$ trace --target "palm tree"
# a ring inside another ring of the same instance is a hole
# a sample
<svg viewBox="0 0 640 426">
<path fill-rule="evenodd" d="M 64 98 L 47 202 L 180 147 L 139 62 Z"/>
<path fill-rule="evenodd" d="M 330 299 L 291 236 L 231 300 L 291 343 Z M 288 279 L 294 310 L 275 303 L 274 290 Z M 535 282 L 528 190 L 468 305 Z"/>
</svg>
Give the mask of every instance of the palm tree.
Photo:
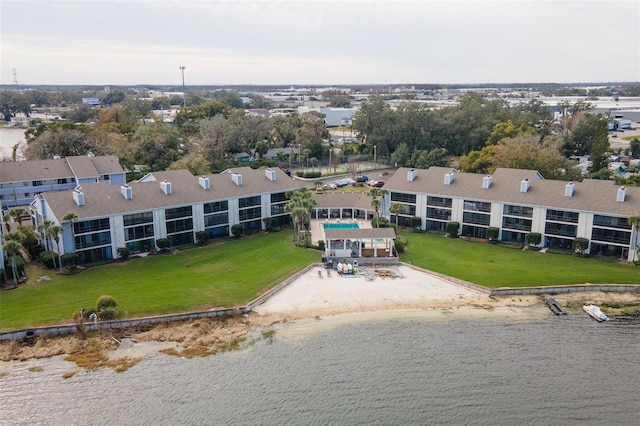
<svg viewBox="0 0 640 426">
<path fill-rule="evenodd" d="M 305 227 L 305 223 L 307 223 L 310 216 L 310 211 L 316 203 L 312 196 L 311 192 L 306 188 L 301 188 L 298 190 L 289 192 L 287 195 L 290 201 L 286 204 L 285 208 L 291 215 L 294 225 L 294 234 L 295 232 L 294 240 L 297 245 L 299 245 L 299 234 Z"/>
<path fill-rule="evenodd" d="M 9 211 L 9 216 L 13 217 L 15 221 L 17 221 L 19 225 L 22 225 L 22 218 L 28 214 L 27 210 L 23 208 L 15 208 Z"/>
<path fill-rule="evenodd" d="M 67 223 L 69 224 L 65 225 L 65 229 L 71 228 L 72 237 L 72 240 L 74 244 L 74 253 L 75 251 L 75 232 L 73 224 L 78 221 L 79 218 L 78 218 L 77 214 L 71 212 L 64 215 L 62 219 L 63 223 Z"/>
<path fill-rule="evenodd" d="M 636 216 L 632 216 L 628 218 L 628 224 L 632 226 L 633 227 L 635 232 L 634 247 L 633 261 L 635 262 L 637 259 L 638 250 L 640 249 L 639 237 L 640 229 L 640 215 Z"/>
<path fill-rule="evenodd" d="M 48 231 L 49 228 L 54 225 L 54 222 L 50 220 L 46 219 L 38 226 L 38 228 L 41 238 L 43 238 L 45 243 L 45 248 L 48 252 L 49 251 L 51 246 Z"/>
<path fill-rule="evenodd" d="M 18 240 L 12 239 L 7 238 L 3 245 L 4 250 L 11 258 L 11 262 L 14 284 L 14 289 L 18 284 L 18 276 L 16 262 L 16 255 L 20 253 L 21 244 Z M 7 237 L 10 235 L 8 233 Z"/>
<path fill-rule="evenodd" d="M 62 272 L 61 258 L 59 240 L 60 242 L 60 236 L 64 228 L 59 225 L 53 225 L 48 228 L 47 233 L 49 238 L 55 240 L 58 257 L 59 265 L 59 271 Z M 55 259 L 54 261 L 54 269 L 55 267 Z"/>
<path fill-rule="evenodd" d="M 396 229 L 398 226 L 398 216 L 399 214 L 405 212 L 404 205 L 403 205 L 399 203 L 392 203 L 389 209 L 389 211 L 395 215 L 395 219 Z"/>
<path fill-rule="evenodd" d="M 376 214 L 376 228 L 380 227 L 379 226 L 379 211 L 382 204 L 380 199 L 377 197 L 383 197 L 387 192 L 386 190 L 374 187 L 369 191 L 368 195 L 372 197 L 371 205 L 374 209 Z"/>
</svg>

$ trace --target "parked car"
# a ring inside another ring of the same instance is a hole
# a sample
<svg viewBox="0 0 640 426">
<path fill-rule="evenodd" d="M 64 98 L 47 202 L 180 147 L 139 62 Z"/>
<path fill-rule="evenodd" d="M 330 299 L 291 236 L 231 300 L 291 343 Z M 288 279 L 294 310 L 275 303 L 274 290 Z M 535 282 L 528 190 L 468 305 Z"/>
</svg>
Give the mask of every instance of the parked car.
<svg viewBox="0 0 640 426">
<path fill-rule="evenodd" d="M 379 188 L 384 186 L 385 182 L 383 181 L 374 181 L 369 183 L 369 186 L 373 187 L 377 187 Z"/>
<path fill-rule="evenodd" d="M 337 188 L 338 186 L 336 184 L 332 183 L 325 183 L 322 188 L 325 190 L 333 190 Z"/>
<path fill-rule="evenodd" d="M 315 194 L 323 194 L 324 192 L 323 188 L 322 188 L 319 187 L 315 189 Z"/>
<path fill-rule="evenodd" d="M 368 176 L 359 176 L 355 178 L 356 182 L 361 183 L 367 182 L 369 180 Z"/>
</svg>

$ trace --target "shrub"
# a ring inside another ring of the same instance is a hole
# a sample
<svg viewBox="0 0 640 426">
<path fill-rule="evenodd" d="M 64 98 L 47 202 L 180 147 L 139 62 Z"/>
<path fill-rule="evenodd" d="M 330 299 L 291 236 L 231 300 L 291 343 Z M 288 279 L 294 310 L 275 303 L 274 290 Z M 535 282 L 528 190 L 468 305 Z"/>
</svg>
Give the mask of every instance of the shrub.
<svg viewBox="0 0 640 426">
<path fill-rule="evenodd" d="M 454 222 L 448 222 L 446 225 L 446 233 L 449 237 L 454 238 L 458 238 L 458 234 L 460 226 L 459 222 L 452 221 Z"/>
<path fill-rule="evenodd" d="M 324 251 L 325 249 L 325 241 L 323 240 L 318 240 L 317 247 L 318 250 Z"/>
<path fill-rule="evenodd" d="M 396 240 L 394 243 L 395 248 L 397 253 L 403 253 L 405 250 L 405 244 L 404 242 L 400 240 Z"/>
<path fill-rule="evenodd" d="M 410 227 L 415 230 L 417 230 L 421 228 L 422 226 L 422 220 L 420 217 L 414 216 L 410 218 Z"/>
<path fill-rule="evenodd" d="M 589 240 L 585 238 L 582 238 L 578 237 L 576 238 L 575 238 L 572 244 L 572 252 L 577 256 L 587 256 L 588 252 L 589 244 Z"/>
<path fill-rule="evenodd" d="M 487 235 L 486 233 L 487 239 L 491 242 L 496 242 L 498 241 L 499 233 L 499 229 L 495 227 L 490 227 L 488 228 L 487 229 Z"/>
<path fill-rule="evenodd" d="M 239 239 L 242 235 L 244 233 L 244 229 L 242 225 L 240 224 L 236 224 L 231 227 L 231 231 L 234 238 Z"/>
<path fill-rule="evenodd" d="M 118 247 L 117 250 L 118 257 L 124 260 L 128 259 L 129 258 L 131 254 L 131 250 L 127 247 Z"/>
<path fill-rule="evenodd" d="M 205 231 L 197 231 L 195 235 L 197 244 L 202 246 L 207 244 L 209 240 L 209 234 Z"/>
<path fill-rule="evenodd" d="M 118 304 L 116 300 L 112 296 L 104 295 L 100 296 L 96 304 L 97 312 L 98 317 L 103 320 L 112 320 L 116 318 L 118 314 L 116 308 Z"/>
<path fill-rule="evenodd" d="M 266 233 L 267 232 L 273 232 L 276 222 L 273 218 L 269 217 L 268 217 L 264 219 L 263 220 L 263 221 Z"/>
<path fill-rule="evenodd" d="M 381 218 L 375 218 L 371 220 L 372 227 L 377 228 L 387 228 L 391 225 L 388 219 L 384 217 L 379 217 Z"/>
<path fill-rule="evenodd" d="M 65 267 L 70 268 L 75 268 L 78 264 L 79 259 L 79 255 L 76 253 L 68 253 L 61 256 L 62 265 Z"/>
<path fill-rule="evenodd" d="M 532 232 L 527 235 L 526 240 L 529 246 L 532 247 L 539 246 L 542 240 L 542 235 L 536 232 Z"/>
<path fill-rule="evenodd" d="M 51 251 L 44 251 L 40 253 L 39 258 L 40 262 L 48 269 L 55 269 L 55 265 L 57 264 L 57 254 Z"/>
<path fill-rule="evenodd" d="M 161 238 L 156 240 L 156 244 L 160 251 L 164 251 L 169 248 L 170 244 L 170 240 L 167 238 Z"/>
</svg>

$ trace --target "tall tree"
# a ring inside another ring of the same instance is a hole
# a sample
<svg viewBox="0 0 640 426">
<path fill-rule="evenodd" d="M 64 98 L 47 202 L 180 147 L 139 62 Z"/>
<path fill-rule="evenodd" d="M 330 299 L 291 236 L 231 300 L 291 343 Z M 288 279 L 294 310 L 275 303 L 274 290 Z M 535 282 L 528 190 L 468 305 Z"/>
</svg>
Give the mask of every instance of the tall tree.
<svg viewBox="0 0 640 426">
<path fill-rule="evenodd" d="M 405 209 L 403 204 L 397 203 L 392 203 L 390 206 L 389 211 L 394 214 L 395 218 L 396 229 L 398 226 L 398 218 L 400 213 L 404 213 Z"/>
<path fill-rule="evenodd" d="M 301 188 L 295 191 L 290 191 L 287 195 L 289 201 L 285 206 L 285 210 L 291 214 L 294 225 L 294 242 L 296 245 L 300 245 L 300 233 L 305 230 L 305 224 L 309 221 L 311 209 L 316 205 L 316 203 L 310 191 L 306 188 Z"/>
<path fill-rule="evenodd" d="M 372 198 L 371 202 L 371 206 L 374 208 L 376 216 L 376 228 L 380 227 L 379 226 L 380 213 L 380 209 L 382 205 L 381 198 L 383 198 L 387 192 L 386 190 L 374 187 L 369 191 L 368 195 Z"/>
<path fill-rule="evenodd" d="M 607 125 L 606 120 L 600 120 L 598 123 L 594 133 L 590 154 L 591 165 L 590 170 L 591 173 L 596 173 L 601 170 L 608 169 L 610 145 L 609 145 Z"/>
<path fill-rule="evenodd" d="M 58 257 L 59 263 L 60 273 L 62 269 L 61 260 L 60 245 L 59 247 L 60 235 L 63 230 L 62 226 L 54 224 L 48 227 L 46 233 L 50 240 L 54 240 L 56 243 L 56 249 Z M 55 267 L 55 258 L 54 260 L 54 269 Z"/>
<path fill-rule="evenodd" d="M 11 264 L 14 283 L 14 289 L 18 284 L 18 275 L 16 261 L 16 256 L 20 253 L 21 243 L 15 240 L 7 239 L 3 245 L 3 249 L 7 255 L 11 257 Z"/>
</svg>

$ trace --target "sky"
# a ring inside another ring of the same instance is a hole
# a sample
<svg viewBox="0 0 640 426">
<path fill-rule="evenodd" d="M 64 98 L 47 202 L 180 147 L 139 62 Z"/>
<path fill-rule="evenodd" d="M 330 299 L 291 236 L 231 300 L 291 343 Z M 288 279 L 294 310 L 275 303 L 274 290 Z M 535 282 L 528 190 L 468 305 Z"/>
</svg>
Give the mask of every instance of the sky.
<svg viewBox="0 0 640 426">
<path fill-rule="evenodd" d="M 280 1 L 272 0 L 248 1 L 86 0 L 64 1 L 0 0 L 0 84 L 13 84 L 15 75 L 19 84 L 162 85 L 182 85 L 182 69 L 186 85 L 242 85 L 457 84 L 517 83 L 640 82 L 640 1 L 554 0 L 465 1 L 455 0 L 371 1 Z"/>
</svg>

